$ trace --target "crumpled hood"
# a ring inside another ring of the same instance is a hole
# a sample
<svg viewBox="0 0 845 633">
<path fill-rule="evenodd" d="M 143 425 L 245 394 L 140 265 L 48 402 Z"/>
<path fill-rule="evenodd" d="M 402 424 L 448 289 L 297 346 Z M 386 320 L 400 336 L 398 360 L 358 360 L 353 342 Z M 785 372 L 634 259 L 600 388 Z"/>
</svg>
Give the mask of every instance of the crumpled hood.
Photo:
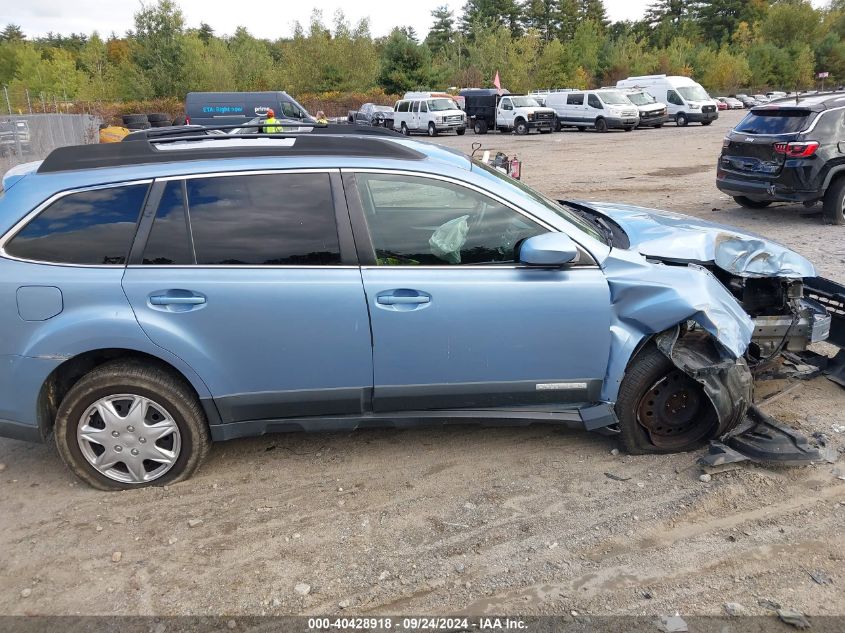
<svg viewBox="0 0 845 633">
<path fill-rule="evenodd" d="M 676 262 L 712 263 L 729 273 L 742 277 L 779 277 L 792 278 L 815 277 L 817 273 L 812 263 L 802 256 L 778 243 L 736 228 L 702 220 L 698 218 L 677 213 L 621 204 L 578 201 L 574 204 L 592 209 L 616 222 L 628 235 L 631 249 L 647 257 Z"/>
</svg>

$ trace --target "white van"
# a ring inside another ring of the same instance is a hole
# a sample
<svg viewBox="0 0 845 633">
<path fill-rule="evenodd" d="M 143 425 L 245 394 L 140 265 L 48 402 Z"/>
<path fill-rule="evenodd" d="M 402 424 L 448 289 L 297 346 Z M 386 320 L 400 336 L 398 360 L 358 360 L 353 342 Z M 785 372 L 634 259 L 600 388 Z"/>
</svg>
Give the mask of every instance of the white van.
<svg viewBox="0 0 845 633">
<path fill-rule="evenodd" d="M 674 120 L 678 126 L 685 126 L 690 122 L 699 122 L 703 125 L 708 125 L 718 118 L 718 111 L 717 104 L 698 83 L 687 77 L 679 76 L 670 76 L 660 75 L 637 76 L 618 81 L 616 87 L 621 89 L 630 88 L 638 88 L 645 89 L 658 100 L 667 104 L 670 118 Z"/>
<path fill-rule="evenodd" d="M 626 96 L 639 110 L 640 121 L 638 127 L 652 127 L 659 128 L 663 126 L 669 119 L 668 109 L 666 104 L 656 100 L 652 94 L 645 89 L 637 88 L 621 90 Z"/>
<path fill-rule="evenodd" d="M 393 129 L 409 135 L 413 132 L 424 132 L 431 136 L 436 136 L 439 132 L 454 131 L 459 135 L 463 135 L 466 130 L 466 115 L 451 98 L 441 97 L 425 98 L 402 99 L 395 104 L 393 116 Z"/>
<path fill-rule="evenodd" d="M 628 132 L 634 129 L 639 123 L 639 112 L 636 106 L 619 90 L 611 88 L 606 89 L 578 91 L 572 90 L 555 90 L 544 94 L 546 105 L 554 110 L 557 116 L 556 130 L 558 131 L 563 127 L 576 127 L 580 132 L 590 127 L 600 132 L 606 132 L 610 129 L 623 129 Z M 539 93 L 531 92 L 532 96 Z"/>
</svg>

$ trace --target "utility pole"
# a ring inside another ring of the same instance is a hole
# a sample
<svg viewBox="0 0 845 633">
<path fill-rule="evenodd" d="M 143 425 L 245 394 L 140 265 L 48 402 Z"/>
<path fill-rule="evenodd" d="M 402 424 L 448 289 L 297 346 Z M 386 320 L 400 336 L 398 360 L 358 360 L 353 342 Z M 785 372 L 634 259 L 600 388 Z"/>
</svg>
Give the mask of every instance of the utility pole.
<svg viewBox="0 0 845 633">
<path fill-rule="evenodd" d="M 8 111 L 9 115 L 12 115 L 12 110 L 9 97 L 8 90 L 8 86 L 4 85 L 3 87 Z"/>
</svg>

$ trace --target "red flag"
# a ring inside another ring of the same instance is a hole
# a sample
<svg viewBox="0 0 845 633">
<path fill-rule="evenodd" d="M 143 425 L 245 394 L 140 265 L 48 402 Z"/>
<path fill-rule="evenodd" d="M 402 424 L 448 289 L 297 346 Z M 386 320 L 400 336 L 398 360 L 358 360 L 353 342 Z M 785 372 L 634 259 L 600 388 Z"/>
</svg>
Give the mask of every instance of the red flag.
<svg viewBox="0 0 845 633">
<path fill-rule="evenodd" d="M 496 71 L 495 77 L 493 81 L 493 85 L 499 90 L 501 90 L 500 78 L 499 75 L 498 71 Z"/>
</svg>

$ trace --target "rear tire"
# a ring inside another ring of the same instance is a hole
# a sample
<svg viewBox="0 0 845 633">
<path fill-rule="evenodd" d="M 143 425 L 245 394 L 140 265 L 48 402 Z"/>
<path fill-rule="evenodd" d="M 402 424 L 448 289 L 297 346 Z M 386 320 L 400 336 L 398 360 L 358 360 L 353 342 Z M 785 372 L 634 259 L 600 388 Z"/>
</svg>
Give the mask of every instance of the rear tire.
<svg viewBox="0 0 845 633">
<path fill-rule="evenodd" d="M 833 182 L 829 187 L 823 199 L 823 219 L 826 224 L 837 225 L 841 225 L 845 224 L 845 177 L 840 177 Z"/>
<path fill-rule="evenodd" d="M 700 384 L 679 370 L 653 343 L 649 343 L 629 364 L 621 385 L 615 408 L 620 427 L 622 444 L 629 454 L 639 454 L 682 452 L 698 448 L 718 430 L 718 419 L 715 410 Z"/>
<path fill-rule="evenodd" d="M 210 447 L 210 440 L 206 417 L 195 394 L 183 379 L 162 368 L 139 361 L 111 361 L 94 369 L 80 379 L 64 397 L 57 411 L 54 431 L 58 452 L 71 471 L 92 487 L 102 490 L 120 490 L 173 483 L 189 478 L 206 457 Z M 137 429 L 132 426 L 131 411 L 120 410 L 117 405 L 111 405 L 117 416 L 107 423 L 93 408 L 110 398 L 131 403 L 136 399 L 146 399 L 149 404 Z M 160 474 L 156 474 L 158 461 L 144 459 L 144 451 L 137 459 L 130 456 L 154 447 L 172 452 L 172 464 Z M 172 444 L 161 447 L 148 425 L 168 422 L 176 427 L 163 440 Z M 120 478 L 133 478 L 129 465 L 133 459 L 144 460 L 140 472 L 151 479 L 137 478 L 135 482 L 124 481 Z M 98 469 L 90 460 L 105 454 L 126 459 Z M 78 436 L 81 424 L 89 424 L 94 441 Z M 98 435 L 98 431 L 110 429 L 111 433 Z"/>
<path fill-rule="evenodd" d="M 768 207 L 771 203 L 771 201 L 760 200 L 756 200 L 743 196 L 734 196 L 733 198 L 736 203 L 743 207 L 751 209 L 762 209 Z"/>
<path fill-rule="evenodd" d="M 475 120 L 473 128 L 474 133 L 480 135 L 487 134 L 488 130 L 488 126 L 486 120 Z"/>
<path fill-rule="evenodd" d="M 602 118 L 598 118 L 595 123 L 595 128 L 597 132 L 602 133 L 606 133 L 608 130 L 607 122 Z"/>
</svg>

